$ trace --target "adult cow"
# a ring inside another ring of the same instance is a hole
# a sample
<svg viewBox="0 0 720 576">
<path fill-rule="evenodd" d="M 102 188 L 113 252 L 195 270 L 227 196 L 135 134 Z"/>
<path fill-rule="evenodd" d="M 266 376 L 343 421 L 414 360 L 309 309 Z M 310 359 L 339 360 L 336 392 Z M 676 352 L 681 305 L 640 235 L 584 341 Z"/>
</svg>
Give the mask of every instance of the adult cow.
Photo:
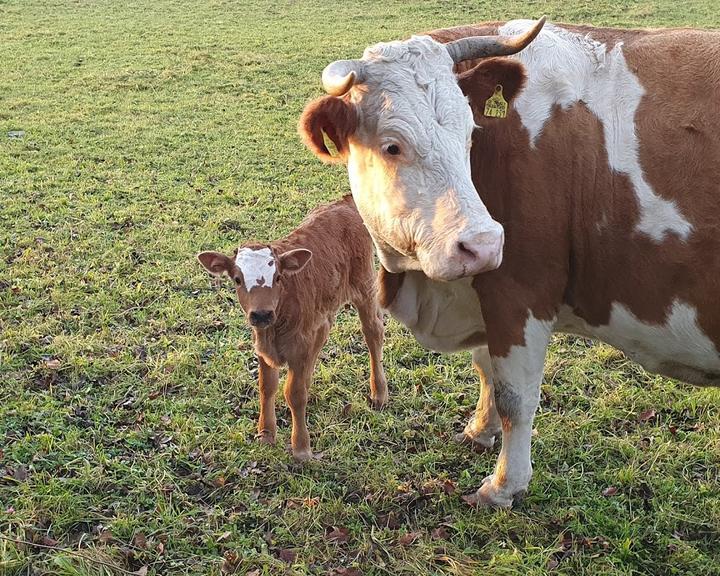
<svg viewBox="0 0 720 576">
<path fill-rule="evenodd" d="M 621 30 L 548 24 L 516 21 L 458 28 L 368 48 L 362 60 L 333 62 L 323 73 L 324 87 L 331 95 L 309 104 L 299 126 L 308 146 L 325 161 L 334 161 L 323 141 L 322 131 L 334 142 L 340 160 L 347 162 L 353 195 L 387 271 L 382 276 L 382 302 L 426 346 L 443 351 L 472 348 L 474 363 L 485 379 L 480 402 L 463 434 L 489 447 L 501 428 L 502 446 L 494 474 L 487 478 L 475 496 L 480 503 L 508 507 L 531 479 L 530 441 L 548 341 L 553 330 L 594 337 L 616 346 L 651 371 L 703 386 L 720 384 L 720 111 L 720 33 L 695 30 Z M 506 115 L 498 98 L 485 117 L 486 104 L 499 90 L 509 105 Z"/>
</svg>

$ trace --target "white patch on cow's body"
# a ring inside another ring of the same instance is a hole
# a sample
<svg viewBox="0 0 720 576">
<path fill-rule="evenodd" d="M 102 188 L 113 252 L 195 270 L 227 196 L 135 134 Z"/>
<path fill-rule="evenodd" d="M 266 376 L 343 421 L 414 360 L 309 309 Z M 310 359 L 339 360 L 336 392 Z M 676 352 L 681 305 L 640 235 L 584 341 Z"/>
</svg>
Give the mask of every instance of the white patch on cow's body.
<svg viewBox="0 0 720 576">
<path fill-rule="evenodd" d="M 245 283 L 245 287 L 248 291 L 258 287 L 265 287 L 272 288 L 276 267 L 274 256 L 269 248 L 264 248 L 256 250 L 248 248 L 241 248 L 236 255 L 235 264 L 241 270 Z"/>
<path fill-rule="evenodd" d="M 696 308 L 676 299 L 672 304 L 663 324 L 652 324 L 641 321 L 625 306 L 615 301 L 612 305 L 610 319 L 608 325 L 592 326 L 573 314 L 569 307 L 562 307 L 557 326 L 558 330 L 579 334 L 601 340 L 621 350 L 628 356 L 649 371 L 701 384 L 708 383 L 700 380 L 711 380 L 714 374 L 716 379 L 720 379 L 720 355 L 714 344 L 698 325 Z"/>
<path fill-rule="evenodd" d="M 530 136 L 531 146 L 535 147 L 545 124 L 551 118 L 555 105 L 565 109 L 581 102 L 602 122 L 609 164 L 613 171 L 628 175 L 640 208 L 640 219 L 636 226 L 637 231 L 647 235 L 657 242 L 662 242 L 668 232 L 686 241 L 693 228 L 679 210 L 675 203 L 657 196 L 643 174 L 639 156 L 639 142 L 635 126 L 635 116 L 645 92 L 637 77 L 628 67 L 623 51 L 623 46 L 620 42 L 608 53 L 605 44 L 547 23 L 538 36 L 526 49 L 515 56 L 527 69 L 528 79 L 526 87 L 513 104 Z M 499 29 L 500 34 L 510 35 L 524 32 L 535 23 L 528 20 L 515 20 L 507 23 Z"/>
<path fill-rule="evenodd" d="M 485 327 L 478 297 L 470 278 L 449 282 L 432 281 L 420 272 L 409 271 L 405 275 L 401 286 L 394 300 L 388 307 L 388 312 L 411 331 L 420 344 L 426 348 L 441 352 L 453 352 L 478 346 L 478 342 L 469 343 L 469 339 L 479 333 L 484 335 Z"/>
</svg>

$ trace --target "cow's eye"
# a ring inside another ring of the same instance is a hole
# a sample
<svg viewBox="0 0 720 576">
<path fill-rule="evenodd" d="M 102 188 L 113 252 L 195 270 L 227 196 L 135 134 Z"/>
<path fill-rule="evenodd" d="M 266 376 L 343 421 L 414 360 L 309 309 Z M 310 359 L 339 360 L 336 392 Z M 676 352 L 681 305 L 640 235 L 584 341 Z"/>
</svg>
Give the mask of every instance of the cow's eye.
<svg viewBox="0 0 720 576">
<path fill-rule="evenodd" d="M 399 146 L 396 144 L 391 144 L 386 147 L 386 152 L 390 155 L 395 156 L 400 155 L 401 151 Z"/>
<path fill-rule="evenodd" d="M 238 285 L 242 284 L 242 280 L 240 276 L 235 276 L 234 279 L 235 284 Z"/>
</svg>

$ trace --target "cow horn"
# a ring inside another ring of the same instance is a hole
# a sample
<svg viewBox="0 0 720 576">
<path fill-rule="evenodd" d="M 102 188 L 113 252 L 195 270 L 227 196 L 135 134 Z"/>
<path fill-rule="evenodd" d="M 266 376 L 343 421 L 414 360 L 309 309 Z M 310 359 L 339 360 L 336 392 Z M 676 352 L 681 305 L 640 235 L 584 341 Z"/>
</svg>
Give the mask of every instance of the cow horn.
<svg viewBox="0 0 720 576">
<path fill-rule="evenodd" d="M 348 92 L 353 85 L 363 81 L 364 75 L 362 63 L 356 60 L 341 60 L 330 63 L 323 71 L 322 76 L 322 81 L 323 87 L 327 93 L 333 96 L 341 96 Z"/>
<path fill-rule="evenodd" d="M 455 63 L 492 56 L 505 56 L 514 54 L 524 49 L 538 35 L 546 20 L 545 15 L 537 21 L 533 27 L 523 34 L 512 36 L 478 36 L 463 38 L 450 42 L 445 45 L 449 54 Z"/>
</svg>

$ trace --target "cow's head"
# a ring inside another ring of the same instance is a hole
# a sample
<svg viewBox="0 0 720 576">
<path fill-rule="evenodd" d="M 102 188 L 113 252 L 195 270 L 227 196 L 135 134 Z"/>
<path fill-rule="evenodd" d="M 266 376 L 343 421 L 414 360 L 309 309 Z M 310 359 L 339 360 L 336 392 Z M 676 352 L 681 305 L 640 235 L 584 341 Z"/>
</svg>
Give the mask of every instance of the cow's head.
<svg viewBox="0 0 720 576">
<path fill-rule="evenodd" d="M 544 17 L 528 33 L 515 37 L 494 36 L 464 38 L 445 45 L 426 36 L 417 36 L 405 41 L 382 43 L 366 49 L 361 60 L 337 61 L 327 66 L 322 75 L 324 88 L 330 95 L 310 103 L 301 116 L 299 130 L 307 146 L 325 162 L 343 161 L 347 163 L 352 192 L 359 211 L 375 243 L 382 264 L 388 271 L 421 270 L 432 279 L 451 280 L 498 268 L 501 263 L 504 237 L 503 227 L 492 219 L 472 183 L 469 158 L 472 132 L 475 125 L 469 104 L 458 85 L 453 69 L 454 64 L 462 61 L 517 53 L 532 41 L 542 28 Z M 332 141 L 337 152 L 332 155 L 325 137 Z"/>
<path fill-rule="evenodd" d="M 276 319 L 276 310 L 281 297 L 284 278 L 302 270 L 312 257 L 312 253 L 305 249 L 295 249 L 277 255 L 268 245 L 251 244 L 239 248 L 232 257 L 216 252 L 201 252 L 197 257 L 204 268 L 213 275 L 218 276 L 226 275 L 234 281 L 238 300 L 251 326 L 260 329 L 272 326 Z"/>
</svg>

